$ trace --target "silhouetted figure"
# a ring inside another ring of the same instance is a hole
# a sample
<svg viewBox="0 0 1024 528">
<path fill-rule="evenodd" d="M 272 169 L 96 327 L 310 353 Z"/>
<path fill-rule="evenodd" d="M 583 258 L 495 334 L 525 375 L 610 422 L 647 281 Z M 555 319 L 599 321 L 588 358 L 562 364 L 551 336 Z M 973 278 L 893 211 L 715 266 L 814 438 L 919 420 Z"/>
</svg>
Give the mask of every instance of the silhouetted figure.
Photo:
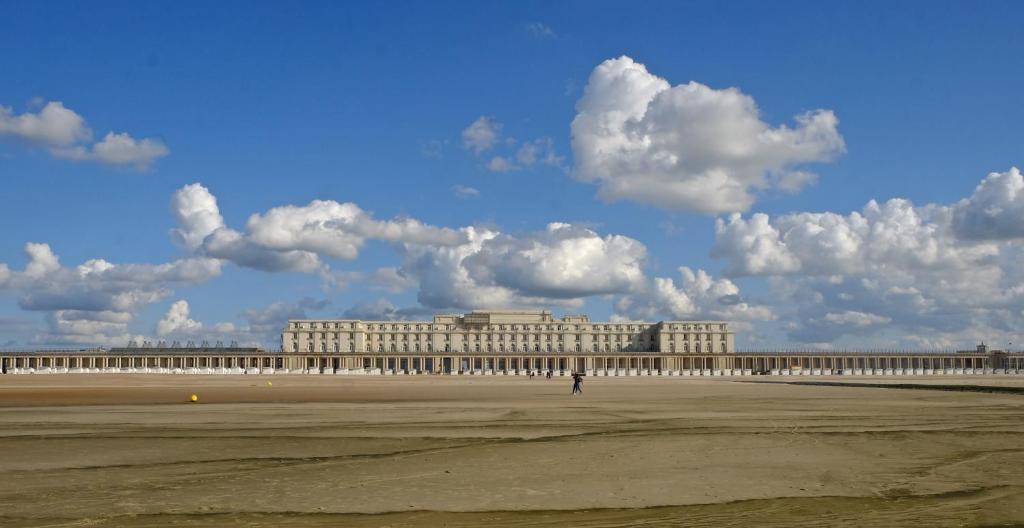
<svg viewBox="0 0 1024 528">
<path fill-rule="evenodd" d="M 572 373 L 573 382 L 572 393 L 573 395 L 578 394 L 582 394 L 582 378 L 583 376 L 576 372 Z"/>
</svg>

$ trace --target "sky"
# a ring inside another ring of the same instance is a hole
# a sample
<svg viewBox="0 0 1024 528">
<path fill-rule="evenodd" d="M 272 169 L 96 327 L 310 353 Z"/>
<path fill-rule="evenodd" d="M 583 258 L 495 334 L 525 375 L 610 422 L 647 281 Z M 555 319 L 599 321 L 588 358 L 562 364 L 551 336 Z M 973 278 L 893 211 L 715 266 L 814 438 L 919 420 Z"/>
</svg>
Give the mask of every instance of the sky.
<svg viewBox="0 0 1024 528">
<path fill-rule="evenodd" d="M 1019 169 L 1024 161 L 1024 45 L 1021 2 L 646 2 L 638 5 L 604 2 L 295 2 L 0 2 L 0 309 L 0 347 L 120 346 L 132 341 L 237 341 L 277 348 L 281 326 L 290 318 L 404 319 L 490 308 L 549 308 L 557 314 L 586 313 L 596 320 L 728 319 L 741 347 L 966 349 L 983 340 L 999 348 L 1024 339 L 1024 180 Z"/>
</svg>

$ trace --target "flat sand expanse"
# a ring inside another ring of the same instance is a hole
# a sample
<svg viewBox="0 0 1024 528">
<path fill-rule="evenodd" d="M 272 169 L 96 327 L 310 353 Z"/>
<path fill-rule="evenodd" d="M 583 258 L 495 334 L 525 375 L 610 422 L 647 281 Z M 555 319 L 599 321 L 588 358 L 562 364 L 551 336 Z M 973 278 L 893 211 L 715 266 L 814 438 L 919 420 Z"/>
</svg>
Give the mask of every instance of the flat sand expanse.
<svg viewBox="0 0 1024 528">
<path fill-rule="evenodd" d="M 570 396 L 568 379 L 400 377 L 236 376 L 0 376 L 0 526 L 583 526 L 988 526 L 1024 524 L 1024 379 L 998 378 L 860 379 L 865 386 L 808 385 L 790 377 L 754 382 L 723 379 L 586 378 L 584 396 Z M 932 385 L 911 390 L 871 387 L 879 382 Z M 978 392 L 976 386 L 996 386 L 1021 392 Z M 191 393 L 199 394 L 199 403 L 186 403 Z M 939 390 L 956 384 L 967 391 Z"/>
</svg>

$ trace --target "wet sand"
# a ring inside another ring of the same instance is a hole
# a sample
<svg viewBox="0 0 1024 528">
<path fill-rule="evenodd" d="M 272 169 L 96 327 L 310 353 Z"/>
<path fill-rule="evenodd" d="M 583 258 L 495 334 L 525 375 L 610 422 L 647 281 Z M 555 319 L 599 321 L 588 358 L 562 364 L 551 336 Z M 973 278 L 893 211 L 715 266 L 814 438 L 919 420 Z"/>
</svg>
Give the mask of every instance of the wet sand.
<svg viewBox="0 0 1024 528">
<path fill-rule="evenodd" d="M 936 390 L 958 385 L 1024 388 L 1024 378 L 860 379 L 853 383 L 922 385 L 912 390 L 861 386 L 805 384 L 791 378 L 752 383 L 722 379 L 587 378 L 582 397 L 570 397 L 568 379 L 397 377 L 236 376 L 232 377 L 62 375 L 0 377 L 0 526 L 622 526 L 719 526 L 731 524 L 770 526 L 986 526 L 1024 524 L 1024 394 Z M 199 403 L 186 403 L 191 393 L 199 394 Z"/>
</svg>

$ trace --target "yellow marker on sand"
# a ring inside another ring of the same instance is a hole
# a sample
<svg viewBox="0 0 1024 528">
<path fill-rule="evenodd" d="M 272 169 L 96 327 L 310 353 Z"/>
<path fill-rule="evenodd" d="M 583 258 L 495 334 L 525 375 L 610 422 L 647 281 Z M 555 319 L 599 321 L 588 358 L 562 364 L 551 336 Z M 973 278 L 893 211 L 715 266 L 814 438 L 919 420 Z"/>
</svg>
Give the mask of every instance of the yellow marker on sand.
<svg viewBox="0 0 1024 528">
<path fill-rule="evenodd" d="M 197 402 L 199 398 L 198 395 L 194 394 L 192 394 L 190 398 L 191 402 Z"/>
<path fill-rule="evenodd" d="M 268 381 L 267 384 L 268 388 L 270 386 L 272 386 L 272 382 L 270 381 Z"/>
</svg>

